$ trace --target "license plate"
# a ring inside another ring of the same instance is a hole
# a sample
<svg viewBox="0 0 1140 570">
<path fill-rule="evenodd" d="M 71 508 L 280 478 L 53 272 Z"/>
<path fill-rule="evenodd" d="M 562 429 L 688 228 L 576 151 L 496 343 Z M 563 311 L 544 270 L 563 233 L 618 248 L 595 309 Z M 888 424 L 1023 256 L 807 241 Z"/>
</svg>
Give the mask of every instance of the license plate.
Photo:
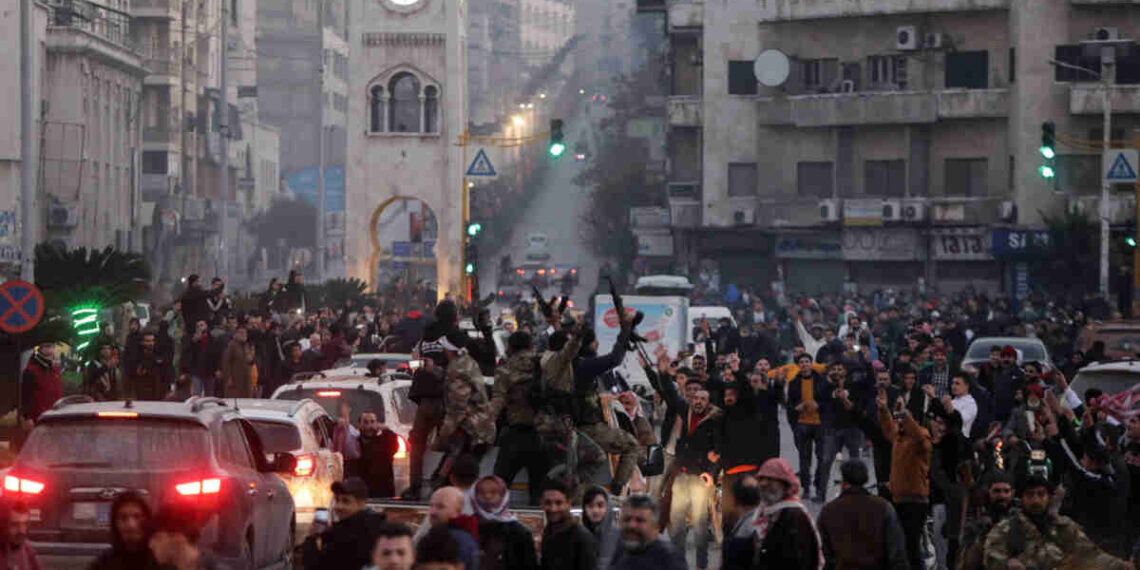
<svg viewBox="0 0 1140 570">
<path fill-rule="evenodd" d="M 73 504 L 73 520 L 85 522 L 94 522 L 100 526 L 109 526 L 110 520 L 110 504 L 106 503 L 79 502 Z"/>
</svg>

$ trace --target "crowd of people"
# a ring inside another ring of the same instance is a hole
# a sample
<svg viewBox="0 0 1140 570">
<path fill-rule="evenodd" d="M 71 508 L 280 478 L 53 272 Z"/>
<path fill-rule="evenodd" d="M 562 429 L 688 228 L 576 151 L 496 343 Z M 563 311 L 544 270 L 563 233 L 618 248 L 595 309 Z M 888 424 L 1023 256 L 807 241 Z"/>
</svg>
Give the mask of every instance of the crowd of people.
<svg viewBox="0 0 1140 570">
<path fill-rule="evenodd" d="M 155 330 L 130 329 L 125 347 L 102 341 L 85 377 L 85 390 L 97 399 L 267 395 L 297 372 L 324 370 L 358 352 L 410 352 L 424 362 L 413 376 L 410 397 L 417 405 L 410 438 L 411 488 L 400 490 L 404 499 L 429 499 L 431 516 L 418 535 L 363 508 L 371 483 L 352 477 L 335 485 L 337 523 L 305 542 L 305 568 L 417 567 L 510 568 L 683 568 L 691 541 L 696 568 L 870 568 L 911 569 L 1131 568 L 1140 501 L 1130 482 L 1140 475 L 1140 419 L 1110 394 L 1074 392 L 1067 383 L 1084 363 L 1101 356 L 1078 351 L 1077 336 L 1091 317 L 1109 317 L 1102 302 L 1055 303 L 1039 297 L 1022 300 L 1018 306 L 969 291 L 939 300 L 919 293 L 758 298 L 739 290 L 720 299 L 735 317 L 695 323 L 693 343 L 677 353 L 640 351 L 635 319 L 623 312 L 615 345 L 601 348 L 590 324 L 557 299 L 521 302 L 497 315 L 445 299 L 432 308 L 379 303 L 316 310 L 305 306 L 302 277 L 292 274 L 286 284 L 271 284 L 258 309 L 241 315 L 228 304 L 221 279 L 205 290 L 192 275 L 186 291 Z M 1037 337 L 1049 348 L 1052 361 L 1026 360 L 1013 346 L 994 346 L 986 362 L 961 366 L 970 340 L 981 336 Z M 508 490 L 526 470 L 530 504 L 541 506 L 547 518 L 540 546 L 510 512 Z M 650 391 L 612 374 L 629 353 L 639 354 Z M 799 458 L 795 467 L 780 456 L 784 420 Z M 479 479 L 477 465 L 492 448 L 498 448 L 491 475 Z M 423 476 L 427 451 L 444 455 L 434 473 Z M 31 391 L 28 410 L 50 398 Z M 471 314 L 473 331 L 459 329 L 462 314 Z M 569 514 L 573 504 L 583 507 L 581 520 Z M 719 561 L 709 552 L 720 542 Z M 836 461 L 841 480 L 831 481 Z"/>
</svg>

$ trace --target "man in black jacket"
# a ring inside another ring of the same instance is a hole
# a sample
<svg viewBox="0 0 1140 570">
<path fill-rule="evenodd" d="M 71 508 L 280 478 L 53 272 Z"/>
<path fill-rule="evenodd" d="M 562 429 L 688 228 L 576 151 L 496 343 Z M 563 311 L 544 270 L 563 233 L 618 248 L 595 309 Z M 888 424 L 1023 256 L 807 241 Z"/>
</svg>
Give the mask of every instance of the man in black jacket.
<svg viewBox="0 0 1140 570">
<path fill-rule="evenodd" d="M 193 333 L 198 321 L 203 320 L 209 322 L 211 317 L 207 302 L 211 293 L 205 290 L 200 284 L 200 277 L 196 274 L 192 274 L 187 277 L 187 287 L 180 299 L 187 336 Z"/>
<path fill-rule="evenodd" d="M 151 570 L 159 568 L 155 560 L 148 544 L 151 532 L 152 512 L 145 499 L 135 491 L 126 491 L 115 498 L 111 506 L 111 530 L 112 548 L 99 556 L 88 568 L 92 570 Z"/>
<path fill-rule="evenodd" d="M 446 337 L 455 346 L 462 348 L 467 346 L 467 338 L 458 327 L 458 311 L 453 301 L 443 300 L 435 308 L 435 320 L 427 326 L 420 341 L 414 348 L 424 363 L 414 374 L 409 398 L 418 405 L 410 436 L 410 486 L 403 495 L 405 499 L 419 499 L 423 478 L 423 460 L 429 434 L 442 424 L 445 415 L 444 400 L 444 378 L 449 363 L 440 339 Z"/>
<path fill-rule="evenodd" d="M 368 496 L 368 486 L 360 477 L 350 477 L 342 481 L 333 483 L 331 488 L 334 496 L 334 510 L 337 521 L 331 528 L 318 535 L 309 535 L 303 546 L 303 555 L 305 570 L 340 570 L 348 568 L 361 568 L 370 564 L 377 537 L 386 517 L 367 508 L 365 503 Z"/>
<path fill-rule="evenodd" d="M 610 568 L 614 570 L 686 570 L 687 566 L 684 556 L 673 544 L 659 534 L 659 514 L 657 504 L 648 495 L 632 495 L 627 497 L 621 511 L 620 522 L 622 549 L 615 558 Z"/>
<path fill-rule="evenodd" d="M 593 535 L 570 513 L 572 493 L 567 485 L 557 481 L 548 481 L 542 495 L 542 508 L 546 517 L 541 544 L 542 552 L 540 566 L 540 570 L 596 570 L 599 554 L 599 546 Z"/>
<path fill-rule="evenodd" d="M 804 353 L 797 357 L 796 363 L 799 367 L 795 377 L 788 382 L 787 405 L 787 417 L 792 429 L 799 456 L 799 475 L 804 494 L 802 498 L 807 499 L 813 481 L 811 467 L 813 452 L 816 460 L 814 479 L 817 502 L 823 502 L 828 484 L 828 473 L 823 470 L 826 452 L 831 444 L 833 415 L 832 406 L 833 387 L 825 377 L 814 370 L 811 355 Z"/>
<path fill-rule="evenodd" d="M 783 398 L 782 384 L 771 381 L 762 372 L 754 371 L 749 378 L 749 384 L 741 386 L 736 383 L 729 384 L 725 391 L 725 406 L 719 436 L 721 457 L 719 462 L 724 471 L 723 489 L 732 489 L 736 480 L 753 473 L 769 458 L 779 456 L 778 407 Z M 727 532 L 735 524 L 733 494 L 725 492 L 722 497 L 723 526 Z"/>
<path fill-rule="evenodd" d="M 676 441 L 676 454 L 672 469 L 674 473 L 670 511 L 670 534 L 675 545 L 683 552 L 690 526 L 694 530 L 697 550 L 696 559 L 698 569 L 708 568 L 709 512 L 713 494 L 714 476 L 719 470 L 717 463 L 719 459 L 718 451 L 721 410 L 709 404 L 709 393 L 704 390 L 698 391 L 687 405 L 681 399 L 671 381 L 665 378 L 663 396 L 669 405 L 685 411 L 679 414 L 680 434 Z"/>
<path fill-rule="evenodd" d="M 579 357 L 572 362 L 574 376 L 576 417 L 579 430 L 590 438 L 609 454 L 618 454 L 620 459 L 611 484 L 611 492 L 619 494 L 632 475 L 637 463 L 644 459 L 645 452 L 633 435 L 619 428 L 610 426 L 606 421 L 602 408 L 603 402 L 598 393 L 597 378 L 621 363 L 625 356 L 628 339 L 628 321 L 623 319 L 622 331 L 609 354 L 602 356 L 597 355 L 598 342 L 591 330 L 584 331 Z"/>
</svg>

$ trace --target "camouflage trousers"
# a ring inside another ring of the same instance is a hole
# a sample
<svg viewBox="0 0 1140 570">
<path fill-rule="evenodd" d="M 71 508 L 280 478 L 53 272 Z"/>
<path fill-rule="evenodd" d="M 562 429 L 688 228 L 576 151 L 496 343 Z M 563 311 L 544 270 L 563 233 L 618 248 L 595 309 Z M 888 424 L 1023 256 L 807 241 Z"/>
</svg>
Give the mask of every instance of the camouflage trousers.
<svg viewBox="0 0 1140 570">
<path fill-rule="evenodd" d="M 584 426 L 580 426 L 579 430 L 595 442 L 607 453 L 621 455 L 614 474 L 612 487 L 615 491 L 623 487 L 630 479 L 636 466 L 645 460 L 645 449 L 639 443 L 633 435 L 621 429 L 612 427 L 603 423 L 597 423 Z"/>
</svg>

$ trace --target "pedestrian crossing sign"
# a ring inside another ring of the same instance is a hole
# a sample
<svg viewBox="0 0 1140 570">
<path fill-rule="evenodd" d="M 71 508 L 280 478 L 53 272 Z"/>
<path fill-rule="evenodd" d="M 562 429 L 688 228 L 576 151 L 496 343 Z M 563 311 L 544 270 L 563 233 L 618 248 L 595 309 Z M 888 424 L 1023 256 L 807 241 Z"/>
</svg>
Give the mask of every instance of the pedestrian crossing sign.
<svg viewBox="0 0 1140 570">
<path fill-rule="evenodd" d="M 1105 152 L 1103 157 L 1104 173 L 1103 177 L 1106 183 L 1130 183 L 1138 181 L 1137 166 L 1138 151 L 1131 149 L 1113 149 Z"/>
<path fill-rule="evenodd" d="M 466 172 L 466 176 L 491 177 L 497 177 L 497 174 L 484 149 L 480 148 Z"/>
</svg>

